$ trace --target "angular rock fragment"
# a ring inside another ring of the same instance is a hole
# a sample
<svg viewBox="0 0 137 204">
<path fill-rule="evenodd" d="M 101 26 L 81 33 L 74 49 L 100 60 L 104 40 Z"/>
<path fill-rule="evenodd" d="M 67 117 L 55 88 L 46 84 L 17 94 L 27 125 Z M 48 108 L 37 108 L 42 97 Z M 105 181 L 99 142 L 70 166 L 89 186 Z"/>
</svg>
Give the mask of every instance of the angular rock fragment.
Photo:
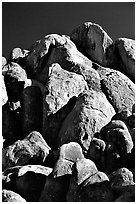
<svg viewBox="0 0 137 204">
<path fill-rule="evenodd" d="M 3 170 L 7 169 L 7 168 L 19 165 L 32 164 L 43 164 L 46 158 L 49 154 L 50 148 L 42 137 L 41 134 L 35 131 L 32 131 L 27 137 L 22 140 L 19 140 L 17 141 L 12 145 L 4 149 L 3 148 L 2 157 L 2 166 Z"/>
<path fill-rule="evenodd" d="M 75 105 L 75 106 L 63 123 L 59 133 L 59 137 L 58 146 L 63 145 L 61 144 L 67 143 L 73 141 L 73 142 L 77 142 L 81 145 L 83 150 L 87 151 L 90 145 L 90 143 L 95 133 L 100 131 L 100 130 L 111 118 L 115 113 L 114 109 L 113 108 L 109 103 L 103 93 L 94 91 L 93 90 L 91 91 L 87 91 L 80 94 Z"/>
<path fill-rule="evenodd" d="M 71 34 L 71 38 L 70 38 L 76 45 L 78 49 L 79 50 L 86 56 L 91 60 L 98 63 L 103 66 L 111 66 L 114 56 L 113 50 L 114 50 L 113 42 L 112 40 L 102 28 L 102 27 L 95 23 L 89 22 L 85 22 L 74 29 Z"/>
<path fill-rule="evenodd" d="M 2 192 L 2 202 L 25 202 L 27 201 L 18 194 L 14 192 L 9 190 L 3 189 Z"/>
</svg>

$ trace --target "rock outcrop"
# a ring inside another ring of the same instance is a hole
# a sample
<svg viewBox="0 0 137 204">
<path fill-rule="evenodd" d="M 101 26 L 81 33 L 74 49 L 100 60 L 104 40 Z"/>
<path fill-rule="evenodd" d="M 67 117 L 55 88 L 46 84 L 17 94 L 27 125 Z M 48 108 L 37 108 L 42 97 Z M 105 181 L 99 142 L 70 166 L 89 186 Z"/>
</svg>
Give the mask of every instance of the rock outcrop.
<svg viewBox="0 0 137 204">
<path fill-rule="evenodd" d="M 50 34 L 35 42 L 28 49 L 20 48 L 14 48 L 10 53 L 9 58 L 2 57 L 2 135 L 3 139 L 2 160 L 2 201 L 7 202 L 135 202 L 135 40 L 124 38 L 120 38 L 115 41 L 97 24 L 90 22 L 86 22 L 77 27 L 72 31 L 70 36 L 54 34 Z"/>
</svg>

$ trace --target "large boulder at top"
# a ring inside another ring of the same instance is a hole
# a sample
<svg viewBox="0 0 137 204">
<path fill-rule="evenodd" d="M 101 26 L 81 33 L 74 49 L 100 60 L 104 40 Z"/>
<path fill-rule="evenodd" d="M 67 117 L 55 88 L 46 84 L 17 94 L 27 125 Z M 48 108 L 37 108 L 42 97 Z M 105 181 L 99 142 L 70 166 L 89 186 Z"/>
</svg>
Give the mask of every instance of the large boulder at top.
<svg viewBox="0 0 137 204">
<path fill-rule="evenodd" d="M 82 146 L 83 150 L 87 151 L 90 145 L 90 143 L 95 133 L 100 131 L 102 127 L 108 123 L 111 119 L 111 117 L 116 113 L 111 105 L 107 100 L 105 96 L 102 92 L 97 92 L 93 90 L 89 91 L 86 91 L 79 95 L 79 96 L 76 103 L 74 108 L 73 109 L 66 118 L 63 123 L 59 133 L 59 137 L 58 144 L 59 146 L 65 143 L 67 143 L 71 141 L 77 142 Z"/>
<path fill-rule="evenodd" d="M 126 38 L 118 38 L 120 39 L 116 40 L 115 44 L 118 54 L 120 58 L 121 71 L 127 75 L 134 83 L 135 81 L 135 40 L 130 39 Z"/>
<path fill-rule="evenodd" d="M 3 189 L 2 192 L 2 202 L 25 202 L 27 201 L 18 194 L 14 192 L 9 190 Z"/>
<path fill-rule="evenodd" d="M 84 157 L 81 146 L 78 143 L 74 142 L 70 142 L 70 143 L 62 145 L 59 149 L 59 154 L 58 152 L 59 157 L 55 165 L 53 170 L 53 174 L 54 178 L 65 175 L 70 174 L 72 174 L 72 166 L 74 163 L 75 162 L 81 159 L 84 159 Z"/>
<path fill-rule="evenodd" d="M 46 96 L 45 100 L 47 104 L 47 115 L 56 113 L 59 109 L 65 105 L 69 100 L 71 98 L 74 96 L 78 96 L 79 94 L 85 90 L 88 90 L 88 88 L 87 84 L 84 79 L 83 76 L 70 72 L 67 71 L 62 69 L 59 64 L 52 64 L 51 68 L 50 66 L 49 69 L 48 80 L 46 84 L 46 88 L 48 89 L 48 93 Z"/>
<path fill-rule="evenodd" d="M 98 63 L 103 66 L 111 66 L 112 63 L 114 59 L 114 49 L 113 42 L 112 40 L 102 28 L 102 27 L 97 24 L 90 22 L 86 22 L 77 27 L 72 31 L 70 39 L 75 43 L 78 49 L 79 50 L 86 56 L 91 60 Z"/>
<path fill-rule="evenodd" d="M 8 99 L 6 88 L 4 80 L 4 77 L 2 75 L 2 106 L 7 103 Z"/>
<path fill-rule="evenodd" d="M 100 67 L 102 66 L 97 66 L 95 65 L 94 67 L 98 72 L 100 76 L 101 80 L 101 85 L 102 89 L 105 94 L 107 98 L 114 108 L 116 112 L 119 112 L 127 108 L 131 113 L 132 111 L 132 107 L 135 102 L 135 86 L 133 82 L 130 79 L 120 72 L 112 69 L 106 68 Z"/>
<path fill-rule="evenodd" d="M 67 195 L 67 201 L 70 202 L 93 202 L 113 201 L 114 197 L 112 190 L 110 186 L 108 177 L 102 172 L 98 172 L 98 171 L 95 165 L 91 160 L 86 159 L 82 159 L 78 161 L 73 165 L 72 174 L 72 176 L 70 182 L 69 189 Z"/>
<path fill-rule="evenodd" d="M 2 166 L 3 170 L 13 166 L 29 164 L 43 164 L 46 158 L 49 154 L 50 148 L 42 137 L 41 134 L 35 131 L 32 131 L 27 137 L 22 140 L 19 140 L 10 146 L 2 150 Z"/>
<path fill-rule="evenodd" d="M 26 166 L 20 166 L 12 167 L 3 172 L 3 184 L 4 188 L 9 189 L 14 191 L 20 195 L 24 198 L 29 202 L 36 202 L 38 201 L 45 184 L 47 176 L 52 172 L 52 169 L 50 168 L 39 165 L 28 165 Z"/>
<path fill-rule="evenodd" d="M 100 79 L 98 74 L 92 67 L 92 62 L 81 53 L 78 51 L 75 45 L 69 38 L 55 34 L 46 35 L 43 39 L 38 41 L 32 46 L 31 51 L 27 58 L 26 64 L 27 70 L 26 70 L 30 78 L 34 78 L 44 84 L 47 82 L 47 78 L 49 71 L 49 67 L 54 63 L 58 63 L 62 68 L 63 69 L 77 73 L 83 75 L 84 78 L 87 82 L 89 86 L 97 90 L 100 86 Z"/>
<path fill-rule="evenodd" d="M 100 138 L 105 141 L 106 145 L 105 152 L 105 157 L 104 161 L 105 169 L 103 169 L 107 172 L 111 172 L 120 168 L 124 166 L 128 166 L 130 162 L 130 165 L 131 167 L 135 165 L 133 163 L 134 159 L 131 160 L 132 157 L 133 159 L 133 143 L 132 138 L 125 123 L 123 121 L 117 120 L 112 120 L 112 121 L 102 128 L 100 132 Z"/>
<path fill-rule="evenodd" d="M 20 94 L 23 89 L 25 85 L 25 83 L 27 80 L 27 75 L 24 69 L 16 63 L 13 62 L 9 64 L 8 63 L 7 70 L 6 72 L 5 70 L 4 77 L 6 87 L 9 100 L 10 101 L 16 102 L 20 100 Z"/>
</svg>

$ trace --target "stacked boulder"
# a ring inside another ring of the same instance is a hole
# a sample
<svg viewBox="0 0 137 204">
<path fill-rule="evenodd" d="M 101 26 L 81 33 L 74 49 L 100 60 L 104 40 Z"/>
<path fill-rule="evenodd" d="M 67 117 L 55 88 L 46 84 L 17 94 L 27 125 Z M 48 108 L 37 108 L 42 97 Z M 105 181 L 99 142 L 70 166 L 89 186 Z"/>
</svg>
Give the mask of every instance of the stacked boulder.
<svg viewBox="0 0 137 204">
<path fill-rule="evenodd" d="M 102 28 L 102 27 L 94 23 L 86 22 L 74 29 L 69 37 L 64 35 L 53 34 L 47 35 L 42 39 L 35 42 L 28 50 L 20 48 L 14 48 L 11 52 L 8 60 L 2 57 L 2 135 L 3 139 L 2 160 L 2 200 L 6 202 L 110 202 L 127 201 L 131 202 L 135 200 L 135 183 L 134 179 L 135 165 L 135 52 L 135 44 L 134 40 L 123 38 L 118 39 L 114 42 Z"/>
</svg>

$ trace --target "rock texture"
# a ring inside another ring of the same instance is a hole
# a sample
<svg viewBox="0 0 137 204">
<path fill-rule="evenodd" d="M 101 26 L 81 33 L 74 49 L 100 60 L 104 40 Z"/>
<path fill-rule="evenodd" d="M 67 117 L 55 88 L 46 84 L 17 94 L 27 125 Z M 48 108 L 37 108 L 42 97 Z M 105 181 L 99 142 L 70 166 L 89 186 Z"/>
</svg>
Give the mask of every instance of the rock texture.
<svg viewBox="0 0 137 204">
<path fill-rule="evenodd" d="M 13 48 L 8 58 L 2 57 L 2 137 L 3 141 L 2 156 L 2 201 L 7 202 L 135 202 L 135 41 L 131 39 L 121 38 L 114 40 L 106 33 L 100 25 L 90 22 L 85 22 L 72 31 L 70 36 L 54 34 L 50 34 L 35 42 L 27 49 L 21 48 Z"/>
<path fill-rule="evenodd" d="M 93 90 L 91 91 L 87 91 L 80 94 L 75 105 L 75 106 L 63 123 L 61 129 L 59 133 L 59 137 L 60 141 L 59 140 L 59 145 L 72 141 L 78 142 L 82 146 L 83 150 L 87 151 L 89 148 L 90 143 L 96 132 L 100 131 L 103 126 L 109 121 L 111 120 L 111 118 L 115 113 L 114 109 L 108 101 L 103 93 L 94 91 Z"/>
<path fill-rule="evenodd" d="M 76 45 L 80 51 L 84 54 L 90 59 L 102 65 L 103 66 L 110 66 L 111 64 L 111 57 L 113 56 L 108 56 L 108 51 L 112 45 L 113 41 L 112 40 L 108 35 L 102 28 L 102 27 L 95 23 L 87 22 L 82 24 L 73 30 L 71 34 L 71 39 Z"/>
</svg>

